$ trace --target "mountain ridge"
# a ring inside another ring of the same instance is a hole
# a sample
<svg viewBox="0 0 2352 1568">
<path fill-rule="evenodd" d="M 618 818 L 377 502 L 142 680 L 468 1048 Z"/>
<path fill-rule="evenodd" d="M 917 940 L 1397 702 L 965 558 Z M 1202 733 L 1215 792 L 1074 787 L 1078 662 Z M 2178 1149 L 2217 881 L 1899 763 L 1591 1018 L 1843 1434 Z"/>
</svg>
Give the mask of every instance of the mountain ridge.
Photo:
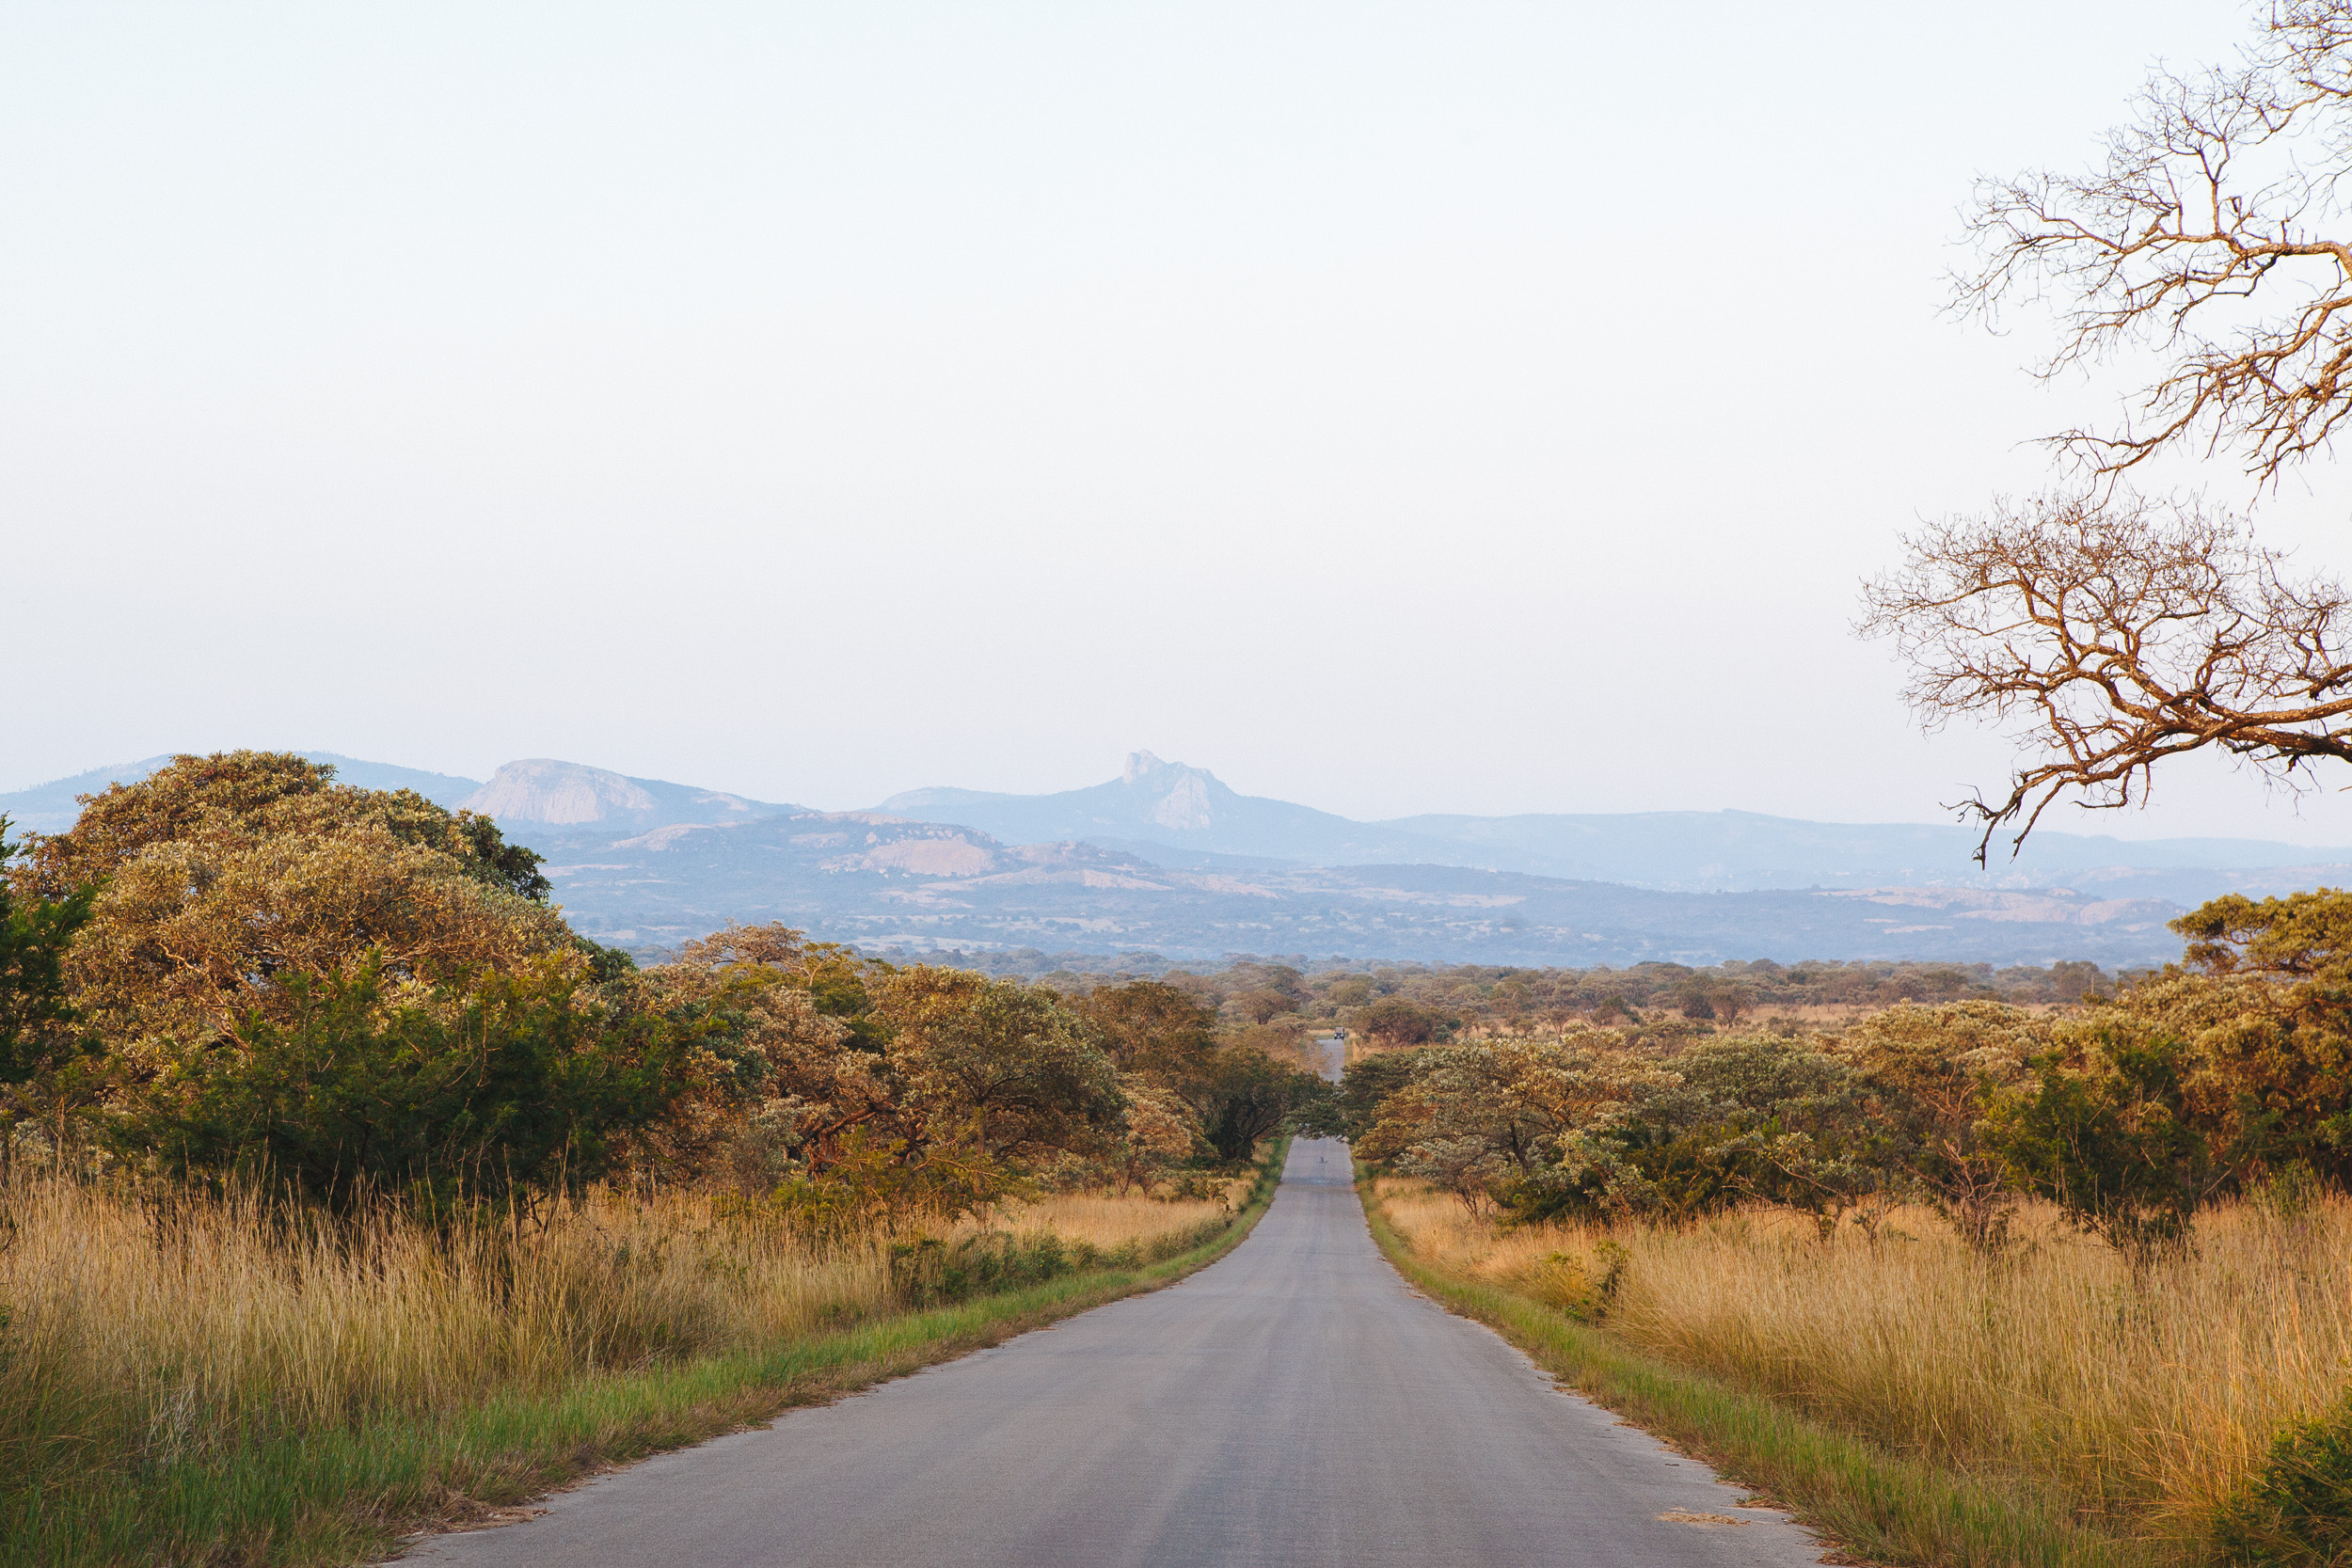
<svg viewBox="0 0 2352 1568">
<path fill-rule="evenodd" d="M 1358 957 L 1567 964 L 1755 957 L 2164 961 L 2181 951 L 2165 924 L 2184 908 L 2226 892 L 2262 895 L 2352 880 L 2352 865 L 2271 840 L 2143 840 L 2037 835 L 2038 862 L 1985 874 L 1969 863 L 1967 830 L 1925 824 L 1828 824 L 1741 812 L 1476 816 L 1434 814 L 1373 824 L 1231 789 L 1208 770 L 1136 752 L 1114 781 L 1035 797 L 937 787 L 892 795 L 878 810 L 833 813 L 542 757 L 508 762 L 485 782 L 313 752 L 353 784 L 417 788 L 446 805 L 491 814 L 512 840 L 544 853 L 558 896 L 586 933 L 654 953 L 732 920 L 787 919 L 839 940 L 978 949 L 1152 950 L 1192 958 L 1313 948 Z M 168 761 L 153 757 L 0 797 L 0 811 L 55 832 L 71 824 L 71 797 Z"/>
<path fill-rule="evenodd" d="M 1918 885 L 1985 888 L 2056 888 L 2093 872 L 2188 873 L 2345 865 L 2352 848 L 2315 849 L 2274 841 L 2205 838 L 2135 841 L 2046 831 L 2030 839 L 2024 857 L 1979 869 L 1973 863 L 1976 831 L 1954 824 L 1837 824 L 1740 811 L 1612 814 L 1424 815 L 1368 822 L 1232 790 L 1208 771 L 1141 752 L 1131 754 L 1120 779 L 1075 790 L 1026 796 L 935 786 L 889 796 L 877 810 L 966 825 L 1009 843 L 1076 840 L 1135 850 L 1160 845 L 1199 862 L 1206 858 L 1270 859 L 1311 865 L 1430 863 L 1692 892 Z M 2169 884 L 2142 877 L 2152 891 Z"/>
<path fill-rule="evenodd" d="M 807 813 L 713 825 L 679 824 L 632 835 L 580 832 L 534 838 L 565 914 L 585 936 L 652 958 L 726 922 L 781 921 L 869 948 L 1151 952 L 1182 961 L 1215 961 L 1235 954 L 1311 953 L 1353 958 L 1586 966 L 1753 958 L 1908 958 L 2039 963 L 2086 958 L 2108 965 L 2155 963 L 2179 957 L 2180 942 L 2165 926 L 2180 910 L 2166 900 L 2042 891 L 1904 889 L 1688 894 L 1433 864 L 1179 870 L 1087 842 L 1009 846 L 977 830 L 881 813 Z"/>
</svg>

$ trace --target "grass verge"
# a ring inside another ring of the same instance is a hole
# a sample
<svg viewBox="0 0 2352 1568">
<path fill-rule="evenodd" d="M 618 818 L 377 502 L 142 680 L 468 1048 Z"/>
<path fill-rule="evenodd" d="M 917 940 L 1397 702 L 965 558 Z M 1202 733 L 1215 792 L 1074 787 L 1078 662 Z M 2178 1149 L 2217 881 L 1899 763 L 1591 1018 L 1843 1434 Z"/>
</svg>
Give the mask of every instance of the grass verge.
<svg viewBox="0 0 2352 1568">
<path fill-rule="evenodd" d="M 604 1467 L 684 1446 L 968 1354 L 1119 1298 L 1162 1287 L 1216 1261 L 1246 1237 L 1271 1201 L 1287 1143 L 1278 1143 L 1247 1203 L 1218 1237 L 1154 1264 L 1060 1276 L 1033 1286 L 736 1354 L 584 1379 L 551 1398 L 500 1398 L 430 1418 L 384 1420 L 253 1446 L 225 1461 L 180 1462 L 106 1487 L 0 1493 L 0 1564 L 65 1568 L 118 1564 L 230 1565 L 358 1563 L 385 1557 L 405 1533 L 486 1523 L 532 1497 Z"/>
<path fill-rule="evenodd" d="M 2154 1544 L 2120 1539 L 2078 1525 L 2062 1503 L 2016 1480 L 1962 1473 L 1888 1452 L 1875 1444 L 1836 1433 L 1764 1398 L 1634 1352 L 1607 1334 L 1517 1292 L 1442 1271 L 1417 1258 L 1385 1218 L 1368 1183 L 1359 1182 L 1372 1233 L 1384 1253 L 1408 1280 L 1448 1309 L 1487 1324 L 1568 1385 L 1605 1407 L 1668 1440 L 1795 1513 L 1855 1560 L 1925 1568 L 2150 1568 L 2170 1560 Z"/>
</svg>

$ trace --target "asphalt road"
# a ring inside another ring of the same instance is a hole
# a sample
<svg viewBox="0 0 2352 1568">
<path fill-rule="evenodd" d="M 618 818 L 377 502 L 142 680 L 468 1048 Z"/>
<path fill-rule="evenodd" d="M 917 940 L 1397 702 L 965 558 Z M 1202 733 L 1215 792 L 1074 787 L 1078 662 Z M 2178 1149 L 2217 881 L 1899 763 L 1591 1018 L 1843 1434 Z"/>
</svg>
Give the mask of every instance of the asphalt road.
<svg viewBox="0 0 2352 1568">
<path fill-rule="evenodd" d="M 1379 1256 L 1365 1226 L 1342 1143 L 1296 1141 L 1272 1210 L 1232 1255 L 1174 1287 L 1124 1300 L 830 1406 L 789 1412 L 770 1426 L 650 1460 L 547 1500 L 548 1513 L 528 1522 L 419 1542 L 410 1561 L 504 1568 L 770 1568 L 1275 1565 L 1722 1568 L 1817 1562 L 1817 1546 L 1780 1513 L 1739 1508 L 1740 1491 L 1554 1384 L 1499 1337 L 1419 1297 Z"/>
</svg>

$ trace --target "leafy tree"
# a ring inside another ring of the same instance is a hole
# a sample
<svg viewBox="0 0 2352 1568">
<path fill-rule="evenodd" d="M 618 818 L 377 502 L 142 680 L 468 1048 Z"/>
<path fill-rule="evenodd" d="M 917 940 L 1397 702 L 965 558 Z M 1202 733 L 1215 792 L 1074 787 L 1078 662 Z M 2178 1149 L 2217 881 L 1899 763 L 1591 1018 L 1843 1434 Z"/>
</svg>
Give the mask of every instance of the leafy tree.
<svg viewBox="0 0 2352 1568">
<path fill-rule="evenodd" d="M 2337 1191 L 2352 1188 L 2352 894 L 2325 889 L 2256 901 L 2234 895 L 2214 900 L 2173 923 L 2188 942 L 2187 965 L 2134 988 L 2094 1014 L 2123 1029 L 2178 1039 L 2185 1049 L 2184 1106 L 2239 1180 L 2301 1164 Z"/>
<path fill-rule="evenodd" d="M 1418 1053 L 1389 1052 L 1364 1054 L 1346 1068 L 1341 1083 L 1339 1105 L 1346 1137 L 1360 1144 L 1382 1116 L 1382 1108 L 1391 1098 L 1412 1084 L 1422 1058 Z"/>
<path fill-rule="evenodd" d="M 1182 1084 L 1206 1071 L 1216 1052 L 1216 1015 L 1188 992 L 1161 981 L 1144 980 L 1098 988 L 1069 1005 L 1095 1028 L 1105 1051 L 1121 1071 L 1148 1075 L 1170 1085 Z"/>
<path fill-rule="evenodd" d="M 1981 1130 L 1997 1092 L 2022 1084 L 2027 1060 L 2048 1048 L 2047 1030 L 2024 1011 L 1994 1003 L 1967 1002 L 1931 1007 L 1901 1006 L 1865 1019 L 1849 1030 L 1839 1048 L 1855 1070 L 1864 1108 L 1883 1141 L 1883 1156 L 1973 1247 L 1985 1252 L 1996 1250 L 2006 1238 L 2016 1197 L 2006 1163 Z"/>
<path fill-rule="evenodd" d="M 87 882 L 55 897 L 17 897 L 5 876 L 0 876 L 0 1178 L 13 1159 L 15 1123 L 23 1116 L 50 1104 L 62 1113 L 71 1098 L 39 1093 L 43 1083 L 55 1092 L 57 1076 L 87 1059 L 89 1048 L 74 1028 L 77 1018 L 67 998 L 64 961 L 71 942 L 89 919 L 98 887 Z M 18 847 L 8 838 L 8 819 L 0 816 L 0 869 L 15 858 Z"/>
<path fill-rule="evenodd" d="M 759 965 L 807 994 L 818 1014 L 840 1021 L 857 1048 L 879 1053 L 886 1046 L 890 1027 L 875 1010 L 874 990 L 893 970 L 888 963 L 862 957 L 845 944 L 808 941 L 803 931 L 776 923 L 754 927 L 732 923 L 711 936 L 685 944 L 678 960 L 685 965 L 717 969 L 741 965 Z"/>
<path fill-rule="evenodd" d="M 2234 1568 L 2328 1568 L 2352 1558 L 2352 1395 L 2315 1416 L 2290 1421 L 2273 1439 L 2265 1459 L 2215 1508 L 2210 1528 L 2214 1561 Z"/>
<path fill-rule="evenodd" d="M 1628 1150 L 1648 1145 L 1650 1128 L 1630 1115 L 1629 1107 L 1681 1082 L 1678 1076 L 1605 1042 L 1611 1037 L 1596 1034 L 1552 1041 L 1498 1039 L 1417 1053 L 1408 1081 L 1379 1101 L 1377 1119 L 1358 1142 L 1364 1157 L 1438 1180 L 1475 1212 L 1492 1200 L 1534 1215 L 1599 1207 L 1655 1208 L 1645 1175 Z"/>
<path fill-rule="evenodd" d="M 91 798 L 72 832 L 40 839 L 15 879 L 20 894 L 57 899 L 94 880 L 103 885 L 65 961 L 70 998 L 89 1025 L 144 1071 L 206 1040 L 234 1034 L 254 1010 L 290 1022 L 295 978 L 338 974 L 373 953 L 388 986 L 430 993 L 438 975 L 486 969 L 516 973 L 550 955 L 586 971 L 591 963 L 556 912 L 525 894 L 536 874 L 504 850 L 493 826 L 449 813 L 412 794 L 334 786 L 330 770 L 295 756 L 246 752 L 179 759 L 149 779 Z"/>
<path fill-rule="evenodd" d="M 1216 1013 L 1184 990 L 1156 980 L 1098 988 L 1071 1005 L 1095 1027 L 1112 1057 L 1156 1104 L 1184 1114 L 1221 1161 L 1247 1160 L 1257 1141 L 1301 1118 L 1317 1131 L 1335 1123 L 1327 1108 L 1335 1098 L 1329 1085 L 1301 1066 L 1297 1027 L 1272 1022 L 1295 1009 L 1295 970 L 1261 964 L 1251 974 L 1274 982 L 1243 991 L 1240 1000 L 1255 1002 L 1236 1009 L 1247 1019 L 1264 1014 L 1233 1036 L 1219 1039 Z"/>
<path fill-rule="evenodd" d="M 1121 1193 L 1134 1186 L 1149 1187 L 1161 1171 L 1192 1158 L 1204 1134 L 1189 1104 L 1166 1083 L 1155 1078 L 1121 1073 L 1119 1083 L 1126 1107 L 1117 1158 L 1118 1181 Z"/>
<path fill-rule="evenodd" d="M 2192 1216 L 2219 1191 L 2229 1173 L 2206 1133 L 2193 1124 L 2185 1090 L 2189 1054 L 2178 1042 L 2159 1036 L 2136 1037 L 2110 1022 L 2074 1042 L 2072 1049 L 2041 1058 L 2037 1085 L 2000 1097 L 1991 1118 L 1990 1134 L 2019 1180 L 2058 1203 L 2078 1225 L 2106 1241 L 2138 1267 L 2186 1245 Z"/>
<path fill-rule="evenodd" d="M 982 1161 L 1057 1150 L 1103 1152 L 1122 1108 L 1115 1066 L 1081 1022 L 1048 992 L 964 972 L 915 966 L 893 974 L 881 987 L 878 1010 L 895 1030 L 889 1063 L 901 1087 L 903 1115 L 930 1139 L 967 1126 Z"/>
<path fill-rule="evenodd" d="M 862 1006 L 867 972 L 853 956 L 805 940 L 799 930 L 779 926 L 733 927 L 685 947 L 677 960 L 645 969 L 635 980 L 649 1007 L 681 1023 L 707 1021 L 694 1090 L 659 1132 L 663 1156 L 685 1170 L 723 1168 L 744 1188 L 765 1192 L 787 1177 L 818 1178 L 900 1159 L 912 1147 L 898 1120 L 900 1086 L 887 1056 L 891 1030 L 866 1007 L 843 1019 L 827 1006 Z M 879 1178 L 864 1185 L 880 1195 Z"/>
<path fill-rule="evenodd" d="M 691 1036 L 654 1014 L 616 1014 L 581 997 L 577 976 L 550 963 L 521 976 L 487 973 L 437 989 L 433 1006 L 406 1003 L 373 959 L 347 973 L 290 979 L 291 1006 L 282 1018 L 252 1013 L 232 1035 L 185 1057 L 142 1093 L 111 1131 L 120 1151 L 183 1172 L 244 1172 L 288 1182 L 327 1205 L 346 1210 L 377 1194 L 405 1194 L 440 1206 L 469 1196 L 495 1199 L 596 1180 L 612 1167 L 628 1133 L 658 1122 L 684 1086 L 678 1061 Z"/>
<path fill-rule="evenodd" d="M 1884 1132 L 1867 1117 L 1854 1072 L 1844 1059 L 1788 1037 L 1749 1035 L 1708 1041 L 1690 1052 L 1682 1065 L 1686 1089 L 1708 1096 L 1726 1128 L 1736 1130 L 1720 1148 L 1730 1184 L 1748 1194 L 1812 1216 L 1824 1240 L 1851 1214 L 1874 1234 L 1876 1219 L 1898 1194 L 1887 1162 Z"/>
<path fill-rule="evenodd" d="M 1356 1014 L 1352 1026 L 1366 1036 L 1391 1047 L 1427 1044 L 1437 1038 L 1444 1021 L 1431 1009 L 1391 996 L 1372 1004 Z"/>
<path fill-rule="evenodd" d="M 1296 997 L 1268 988 L 1254 988 L 1239 993 L 1229 999 L 1229 1005 L 1249 1023 L 1263 1024 L 1280 1015 L 1297 1011 L 1299 1003 Z"/>
<path fill-rule="evenodd" d="M 1233 1164 L 1250 1159 L 1259 1141 L 1277 1132 L 1293 1114 L 1320 1105 L 1330 1095 L 1330 1086 L 1319 1077 L 1247 1046 L 1230 1045 L 1218 1051 L 1199 1076 L 1178 1089 L 1194 1110 L 1205 1136 L 1221 1160 Z"/>
<path fill-rule="evenodd" d="M 378 823 L 396 840 L 450 855 L 467 875 L 483 885 L 535 901 L 545 901 L 552 888 L 539 870 L 543 858 L 524 847 L 506 844 L 494 820 L 469 812 L 452 812 L 409 790 L 375 791 L 333 784 L 335 768 L 294 754 L 242 751 L 200 756 L 183 754 L 138 784 L 114 784 L 99 795 L 81 798 L 82 811 L 72 832 L 37 842 L 30 871 L 41 884 L 74 886 L 112 873 L 155 844 L 203 839 L 230 828 L 249 837 L 288 833 L 316 835 L 358 822 Z"/>
</svg>

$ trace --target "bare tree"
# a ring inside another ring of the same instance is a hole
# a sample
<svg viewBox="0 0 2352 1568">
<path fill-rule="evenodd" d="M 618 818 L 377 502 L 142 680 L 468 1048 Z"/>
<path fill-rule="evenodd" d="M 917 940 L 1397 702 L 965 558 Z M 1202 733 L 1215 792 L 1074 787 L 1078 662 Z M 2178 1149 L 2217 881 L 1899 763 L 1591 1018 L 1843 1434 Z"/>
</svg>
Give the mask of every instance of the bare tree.
<svg viewBox="0 0 2352 1568">
<path fill-rule="evenodd" d="M 2253 546 L 2238 519 L 2188 503 L 2074 495 L 1996 506 L 1990 517 L 1951 519 L 1905 539 L 1906 563 L 1865 585 L 1864 636 L 1892 636 L 1914 673 L 1904 694 L 1929 729 L 1961 715 L 2009 723 L 2026 754 L 2005 800 L 1977 798 L 1955 808 L 1983 823 L 1978 863 L 2002 826 L 2013 825 L 2012 854 L 2050 804 L 2071 792 L 2086 807 L 2118 809 L 2143 796 L 2154 764 L 2185 752 L 2217 747 L 2282 780 L 2312 758 L 2352 759 L 2352 653 L 2345 648 L 2349 605 L 2344 588 L 2328 578 L 2288 577 L 2279 554 Z"/>
<path fill-rule="evenodd" d="M 2178 444 L 2240 452 L 2258 483 L 2275 483 L 2282 469 L 2326 447 L 2352 412 L 2352 225 L 2342 199 L 2352 166 L 2352 0 L 2275 0 L 2238 66 L 2184 74 L 2159 69 L 2137 97 L 2132 121 L 2108 133 L 2103 166 L 2079 176 L 2037 172 L 1979 184 L 1969 221 L 1983 264 L 1954 278 L 1955 309 L 1992 316 L 2013 300 L 2050 304 L 2061 325 L 2060 344 L 2038 369 L 2045 376 L 2134 348 L 2154 352 L 2154 380 L 2129 397 L 2122 428 L 2110 433 L 2074 429 L 2047 438 L 2097 474 L 2112 476 Z"/>
</svg>

